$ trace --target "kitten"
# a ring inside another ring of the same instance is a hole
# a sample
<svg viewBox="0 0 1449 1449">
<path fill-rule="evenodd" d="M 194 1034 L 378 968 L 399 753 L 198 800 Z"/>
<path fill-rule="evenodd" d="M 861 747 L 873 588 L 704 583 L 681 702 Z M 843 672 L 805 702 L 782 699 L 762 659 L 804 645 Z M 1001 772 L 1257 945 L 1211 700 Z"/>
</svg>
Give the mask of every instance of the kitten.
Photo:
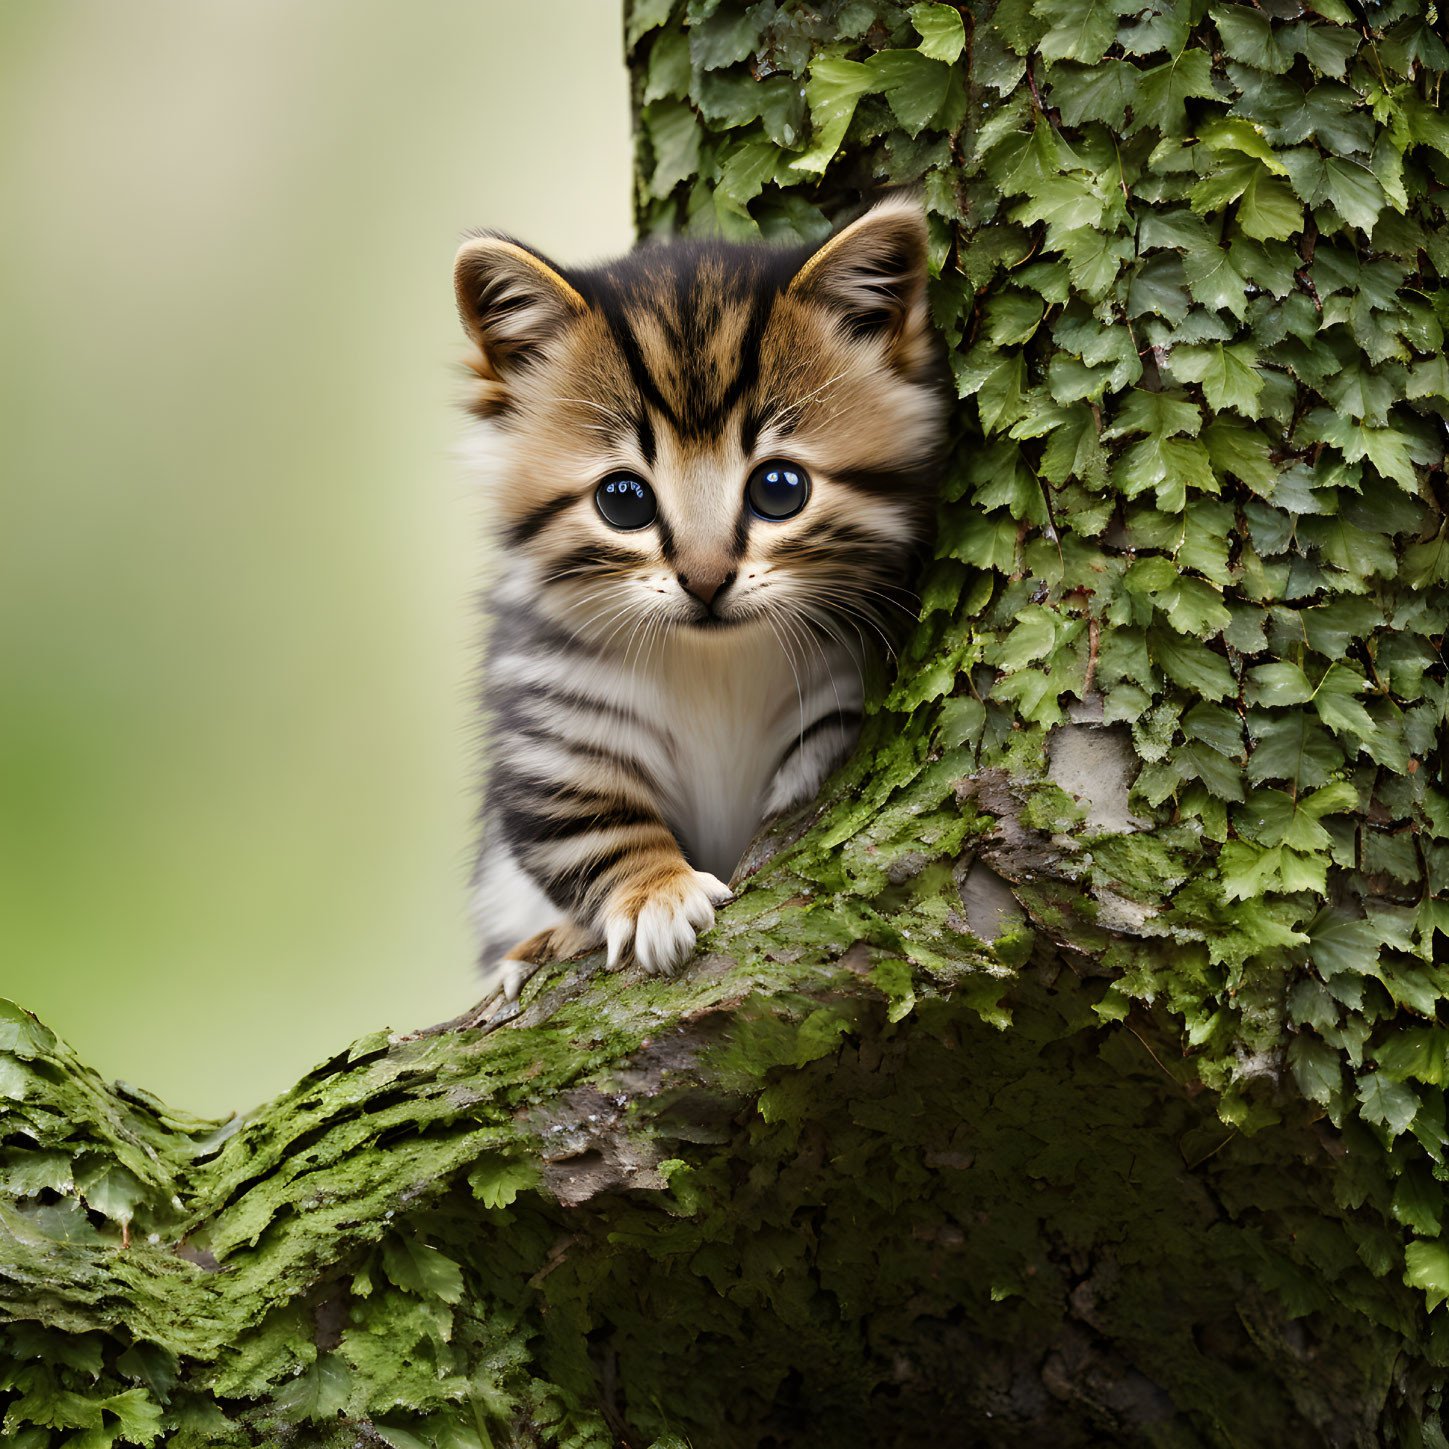
<svg viewBox="0 0 1449 1449">
<path fill-rule="evenodd" d="M 763 820 L 808 800 L 859 737 L 864 665 L 890 627 L 887 606 L 906 597 L 931 529 L 946 405 L 926 303 L 927 231 L 919 206 L 899 199 L 883 202 L 815 250 L 697 242 L 649 245 L 610 265 L 566 271 L 512 241 L 484 234 L 463 244 L 454 272 L 462 321 L 472 341 L 471 450 L 504 551 L 483 682 L 491 719 L 484 841 L 473 882 L 486 996 L 468 1019 L 482 1022 L 513 1001 L 536 965 L 606 944 L 611 967 L 631 953 L 646 972 L 668 972 L 686 957 L 731 891 L 726 882 Z"/>
</svg>

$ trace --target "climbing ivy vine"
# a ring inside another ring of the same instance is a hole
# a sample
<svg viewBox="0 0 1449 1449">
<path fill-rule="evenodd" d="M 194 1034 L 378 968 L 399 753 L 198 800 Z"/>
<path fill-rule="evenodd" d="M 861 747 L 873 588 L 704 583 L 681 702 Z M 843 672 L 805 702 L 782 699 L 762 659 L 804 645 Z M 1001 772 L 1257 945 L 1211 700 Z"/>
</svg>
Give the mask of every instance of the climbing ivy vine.
<svg viewBox="0 0 1449 1449">
<path fill-rule="evenodd" d="M 1151 830 L 1075 843 L 1072 875 L 1135 904 L 1137 937 L 1110 948 L 1118 978 L 1096 1010 L 1125 1017 L 1135 1001 L 1170 1007 L 1201 1080 L 1220 1093 L 1223 1118 L 1246 1129 L 1274 1117 L 1284 1076 L 1356 1145 L 1383 1157 L 1393 1181 L 1390 1217 L 1408 1230 L 1403 1256 L 1366 1246 L 1374 1271 L 1403 1273 L 1435 1309 L 1449 1297 L 1449 1240 L 1442 1236 L 1449 1062 L 1449 808 L 1443 642 L 1449 608 L 1445 462 L 1449 129 L 1439 98 L 1449 56 L 1438 6 L 1282 0 L 1256 5 L 1088 0 L 1004 0 L 997 5 L 643 3 L 632 9 L 628 38 L 642 56 L 639 215 L 644 230 L 816 239 L 843 203 L 893 184 L 919 188 L 932 219 L 935 310 L 964 409 L 923 623 L 891 701 L 937 749 L 1030 782 L 1047 778 L 1051 732 L 1073 716 L 1128 728 L 1137 760 L 1131 808 Z M 1449 1359 L 1449 1320 L 1435 1313 L 1437 1353 Z"/>
</svg>

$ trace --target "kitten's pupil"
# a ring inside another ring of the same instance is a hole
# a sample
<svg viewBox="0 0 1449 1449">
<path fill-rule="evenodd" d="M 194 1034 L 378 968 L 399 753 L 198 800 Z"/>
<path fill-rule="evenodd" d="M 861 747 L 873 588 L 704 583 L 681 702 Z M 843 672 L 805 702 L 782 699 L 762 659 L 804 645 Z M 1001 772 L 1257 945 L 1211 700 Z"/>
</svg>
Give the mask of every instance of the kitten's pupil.
<svg viewBox="0 0 1449 1449">
<path fill-rule="evenodd" d="M 780 521 L 794 516 L 802 510 L 809 496 L 810 486 L 808 475 L 799 466 L 784 460 L 774 459 L 758 465 L 752 472 L 747 483 L 746 496 L 752 511 L 761 518 L 772 521 Z"/>
<path fill-rule="evenodd" d="M 613 528 L 626 531 L 638 530 L 651 524 L 657 516 L 657 505 L 653 491 L 647 483 L 637 477 L 616 475 L 600 482 L 595 492 L 596 507 L 602 518 Z"/>
</svg>

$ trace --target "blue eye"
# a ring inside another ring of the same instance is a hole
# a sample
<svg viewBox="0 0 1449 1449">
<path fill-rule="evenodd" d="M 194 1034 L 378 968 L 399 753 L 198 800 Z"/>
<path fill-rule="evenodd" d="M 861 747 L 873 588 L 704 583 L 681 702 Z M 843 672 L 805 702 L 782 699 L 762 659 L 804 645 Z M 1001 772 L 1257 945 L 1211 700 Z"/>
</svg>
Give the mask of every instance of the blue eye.
<svg viewBox="0 0 1449 1449">
<path fill-rule="evenodd" d="M 641 479 L 627 475 L 616 475 L 601 481 L 595 490 L 595 503 L 601 517 L 613 528 L 626 531 L 642 529 L 652 523 L 657 515 L 657 505 L 652 488 Z"/>
<path fill-rule="evenodd" d="M 800 466 L 784 460 L 774 459 L 758 465 L 751 473 L 747 484 L 746 495 L 750 508 L 760 518 L 772 521 L 780 521 L 797 515 L 806 504 L 810 491 L 809 476 Z"/>
</svg>

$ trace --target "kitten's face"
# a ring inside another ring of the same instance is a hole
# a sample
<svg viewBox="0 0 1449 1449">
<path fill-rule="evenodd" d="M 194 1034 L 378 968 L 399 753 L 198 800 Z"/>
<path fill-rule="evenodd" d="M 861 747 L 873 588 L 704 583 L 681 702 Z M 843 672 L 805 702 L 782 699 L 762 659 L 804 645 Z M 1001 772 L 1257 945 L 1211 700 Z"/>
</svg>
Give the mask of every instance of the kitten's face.
<svg viewBox="0 0 1449 1449">
<path fill-rule="evenodd" d="M 672 246 L 644 250 L 613 266 L 563 277 L 523 249 L 488 238 L 469 244 L 459 256 L 459 289 L 466 323 L 479 346 L 474 410 L 485 420 L 492 503 L 503 535 L 530 570 L 536 606 L 567 630 L 626 651 L 678 630 L 699 637 L 753 627 L 798 640 L 803 622 L 837 634 L 899 624 L 915 558 L 929 531 L 934 508 L 933 479 L 942 444 L 944 401 L 924 307 L 925 238 L 919 211 L 897 203 L 876 209 L 811 256 L 757 248 Z"/>
</svg>

